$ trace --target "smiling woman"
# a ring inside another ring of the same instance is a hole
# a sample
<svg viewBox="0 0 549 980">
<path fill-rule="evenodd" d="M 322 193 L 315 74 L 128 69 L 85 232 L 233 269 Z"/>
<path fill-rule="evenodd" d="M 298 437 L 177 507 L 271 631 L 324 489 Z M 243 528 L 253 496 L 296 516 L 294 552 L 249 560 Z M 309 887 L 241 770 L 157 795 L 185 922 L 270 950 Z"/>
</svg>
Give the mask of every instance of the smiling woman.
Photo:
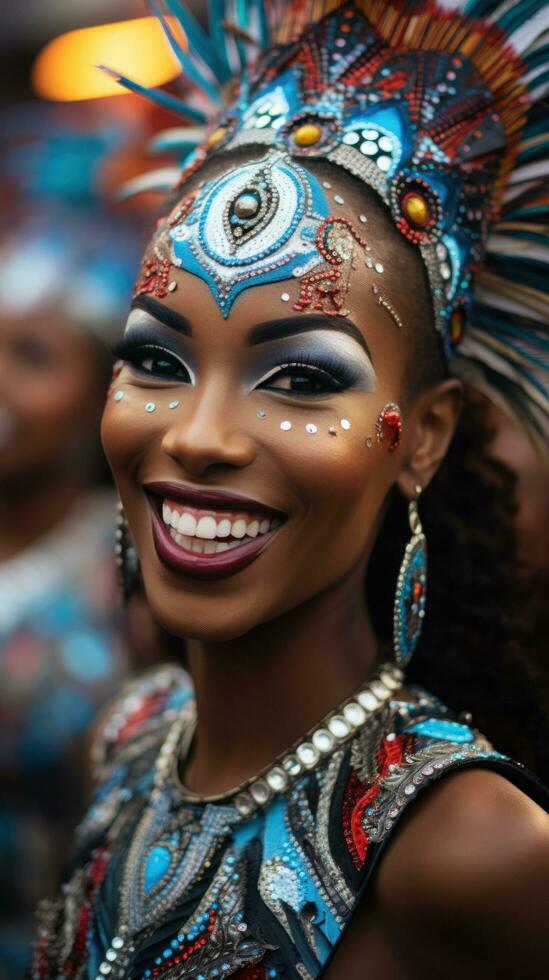
<svg viewBox="0 0 549 980">
<path fill-rule="evenodd" d="M 102 423 L 102 437 L 122 501 L 121 556 L 127 586 L 140 575 L 154 616 L 181 641 L 181 661 L 133 683 L 108 715 L 95 744 L 96 798 L 78 833 L 77 860 L 63 897 L 45 907 L 33 968 L 34 977 L 214 978 L 413 978 L 431 974 L 451 978 L 541 974 L 548 952 L 540 910 L 549 877 L 549 828 L 542 785 L 482 735 L 467 712 L 457 715 L 438 698 L 445 693 L 459 710 L 462 693 L 487 718 L 486 676 L 509 685 L 517 590 L 511 537 L 500 518 L 508 500 L 504 472 L 483 462 L 483 422 L 470 419 L 464 376 L 511 388 L 534 433 L 545 419 L 538 321 L 514 318 L 523 294 L 517 284 L 511 313 L 491 307 L 485 291 L 464 328 L 485 235 L 527 118 L 516 102 L 526 68 L 511 45 L 494 25 L 423 2 L 398 6 L 343 3 L 311 25 L 309 4 L 292 5 L 250 80 L 190 161 L 144 256 Z M 235 47 L 244 58 L 241 25 L 226 25 L 227 49 L 220 51 L 181 8 L 182 26 L 196 40 L 197 62 L 226 82 L 223 58 Z M 506 368 L 506 329 L 520 346 L 523 372 Z M 249 3 L 249 29 L 264 22 L 261 5 Z M 438 677 L 434 695 L 409 680 Z M 532 5 L 529 44 L 538 35 Z M 403 509 L 409 528 L 394 530 Z"/>
</svg>

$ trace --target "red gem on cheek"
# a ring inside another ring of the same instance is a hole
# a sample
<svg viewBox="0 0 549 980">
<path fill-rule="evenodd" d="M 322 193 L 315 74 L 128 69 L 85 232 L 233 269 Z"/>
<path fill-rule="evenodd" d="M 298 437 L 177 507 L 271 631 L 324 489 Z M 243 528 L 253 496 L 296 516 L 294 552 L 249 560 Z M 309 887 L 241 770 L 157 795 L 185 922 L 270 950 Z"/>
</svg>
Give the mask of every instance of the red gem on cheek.
<svg viewBox="0 0 549 980">
<path fill-rule="evenodd" d="M 402 423 L 400 415 L 396 411 L 391 411 L 386 413 L 383 419 L 382 425 L 384 432 L 388 437 L 389 441 L 389 451 L 393 452 L 397 449 L 400 443 L 402 428 Z"/>
<path fill-rule="evenodd" d="M 414 584 L 413 591 L 414 599 L 419 600 L 422 596 L 424 591 L 423 586 L 419 581 Z"/>
</svg>

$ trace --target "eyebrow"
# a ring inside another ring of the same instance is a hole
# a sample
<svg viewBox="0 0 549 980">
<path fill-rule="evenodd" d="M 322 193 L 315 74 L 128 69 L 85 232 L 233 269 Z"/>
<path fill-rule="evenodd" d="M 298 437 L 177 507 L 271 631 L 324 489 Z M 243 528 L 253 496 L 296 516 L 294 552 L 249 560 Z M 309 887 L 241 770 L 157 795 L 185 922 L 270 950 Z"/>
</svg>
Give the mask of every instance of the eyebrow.
<svg viewBox="0 0 549 980">
<path fill-rule="evenodd" d="M 149 296 L 145 295 L 141 295 L 132 301 L 131 310 L 140 309 L 148 313 L 157 320 L 167 326 L 189 337 L 192 337 L 192 328 L 188 319 L 183 315 L 168 307 Z"/>
<path fill-rule="evenodd" d="M 328 330 L 346 334 L 358 342 L 373 363 L 373 359 L 368 345 L 363 335 L 355 324 L 345 316 L 318 315 L 310 314 L 263 322 L 254 326 L 248 333 L 248 342 L 252 345 L 285 338 L 313 330 Z"/>
</svg>

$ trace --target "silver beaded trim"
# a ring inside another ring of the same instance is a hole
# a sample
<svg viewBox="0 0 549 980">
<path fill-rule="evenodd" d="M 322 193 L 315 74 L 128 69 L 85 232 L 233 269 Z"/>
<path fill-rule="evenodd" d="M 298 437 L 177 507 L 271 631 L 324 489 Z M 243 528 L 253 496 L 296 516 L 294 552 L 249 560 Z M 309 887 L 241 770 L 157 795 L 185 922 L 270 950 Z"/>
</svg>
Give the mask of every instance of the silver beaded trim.
<svg viewBox="0 0 549 980">
<path fill-rule="evenodd" d="M 192 802 L 232 802 L 240 815 L 245 818 L 269 803 L 273 797 L 286 792 L 298 777 L 313 769 L 351 739 L 373 714 L 389 701 L 402 685 L 404 674 L 394 663 L 382 664 L 373 678 L 361 687 L 290 748 L 256 776 L 224 794 L 205 796 L 194 794 L 181 784 L 177 772 L 179 759 L 185 756 L 192 740 L 196 724 L 196 709 L 194 703 L 188 704 L 171 727 L 160 751 L 156 766 L 153 792 L 159 793 L 169 779 L 176 782 L 183 799 Z"/>
</svg>

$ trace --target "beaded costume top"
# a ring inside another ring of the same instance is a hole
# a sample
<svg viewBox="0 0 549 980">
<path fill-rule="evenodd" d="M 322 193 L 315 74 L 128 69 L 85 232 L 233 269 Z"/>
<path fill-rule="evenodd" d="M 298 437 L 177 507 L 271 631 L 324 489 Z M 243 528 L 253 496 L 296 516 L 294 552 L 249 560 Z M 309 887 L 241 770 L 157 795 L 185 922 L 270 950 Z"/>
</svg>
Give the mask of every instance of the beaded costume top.
<svg viewBox="0 0 549 980">
<path fill-rule="evenodd" d="M 159 978 L 163 979 L 233 977 L 245 980 L 317 978 L 339 941 L 400 816 L 424 787 L 451 769 L 477 764 L 499 769 L 513 781 L 521 781 L 521 771 L 465 722 L 455 719 L 439 700 L 417 687 L 403 689 L 398 671 L 388 665 L 365 690 L 301 743 L 280 763 L 240 794 L 209 802 L 191 798 L 177 776 L 177 761 L 192 731 L 194 701 L 188 676 L 179 668 L 162 668 L 129 687 L 108 718 L 96 750 L 98 781 L 94 801 L 77 834 L 77 856 L 60 900 L 43 904 L 31 975 L 34 980 L 53 978 Z"/>
</svg>

